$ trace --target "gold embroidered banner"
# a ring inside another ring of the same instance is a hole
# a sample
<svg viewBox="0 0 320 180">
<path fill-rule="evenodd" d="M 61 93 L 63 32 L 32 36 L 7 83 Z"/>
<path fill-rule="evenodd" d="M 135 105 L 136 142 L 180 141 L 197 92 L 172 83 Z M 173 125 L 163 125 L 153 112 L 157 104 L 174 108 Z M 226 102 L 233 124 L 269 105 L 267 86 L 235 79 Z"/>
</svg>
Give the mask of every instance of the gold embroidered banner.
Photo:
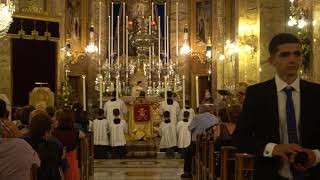
<svg viewBox="0 0 320 180">
<path fill-rule="evenodd" d="M 137 104 L 139 105 L 134 105 L 134 116 L 135 122 L 146 122 L 150 121 L 150 106 L 146 104 Z"/>
</svg>

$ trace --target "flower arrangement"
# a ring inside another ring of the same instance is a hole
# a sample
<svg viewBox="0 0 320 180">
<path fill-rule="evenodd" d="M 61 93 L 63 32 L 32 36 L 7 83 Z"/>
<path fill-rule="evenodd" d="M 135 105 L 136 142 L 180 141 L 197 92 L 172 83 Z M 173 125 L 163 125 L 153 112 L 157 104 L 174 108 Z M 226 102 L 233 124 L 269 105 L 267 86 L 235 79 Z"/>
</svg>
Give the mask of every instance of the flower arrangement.
<svg viewBox="0 0 320 180">
<path fill-rule="evenodd" d="M 61 88 L 59 91 L 58 96 L 58 107 L 63 108 L 70 108 L 72 105 L 74 99 L 73 94 L 73 92 L 71 88 L 67 83 L 63 82 L 62 81 Z"/>
</svg>

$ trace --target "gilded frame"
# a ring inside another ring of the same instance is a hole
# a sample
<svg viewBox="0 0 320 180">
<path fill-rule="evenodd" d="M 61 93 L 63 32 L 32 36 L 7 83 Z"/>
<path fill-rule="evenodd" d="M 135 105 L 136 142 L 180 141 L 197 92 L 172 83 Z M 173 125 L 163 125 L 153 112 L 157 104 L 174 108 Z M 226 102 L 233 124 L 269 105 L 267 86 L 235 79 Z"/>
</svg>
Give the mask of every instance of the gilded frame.
<svg viewBox="0 0 320 180">
<path fill-rule="evenodd" d="M 199 105 L 201 104 L 199 90 L 201 87 L 200 88 L 199 84 L 197 84 L 197 80 L 196 79 L 200 77 L 201 78 L 205 77 L 206 78 L 210 79 L 211 82 L 213 80 L 209 78 L 211 78 L 209 74 L 201 73 L 194 73 L 193 75 L 192 73 L 191 80 L 191 104 L 193 109 L 199 108 L 197 106 L 197 92 L 199 95 L 198 94 L 199 100 Z M 212 82 L 210 85 L 211 93 L 211 97 L 212 95 Z M 197 85 L 198 85 L 198 91 L 197 89 Z"/>
</svg>

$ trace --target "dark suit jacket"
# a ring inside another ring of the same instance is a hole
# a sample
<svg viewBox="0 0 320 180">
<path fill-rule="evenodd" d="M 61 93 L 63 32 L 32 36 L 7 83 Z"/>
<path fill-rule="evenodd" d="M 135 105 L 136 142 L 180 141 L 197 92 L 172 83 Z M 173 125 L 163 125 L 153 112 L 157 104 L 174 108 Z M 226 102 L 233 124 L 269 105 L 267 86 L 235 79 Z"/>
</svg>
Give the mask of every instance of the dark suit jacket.
<svg viewBox="0 0 320 180">
<path fill-rule="evenodd" d="M 277 91 L 276 86 L 275 79 L 274 79 L 251 86 L 247 88 L 246 97 L 241 115 L 237 123 L 237 127 L 234 136 L 234 145 L 243 152 L 251 153 L 256 155 L 254 177 L 255 180 L 274 180 L 278 179 L 278 170 L 280 166 L 280 159 L 276 157 L 270 158 L 263 157 L 263 152 L 266 144 L 271 142 L 276 143 L 280 143 L 279 130 L 279 123 Z M 313 149 L 320 149 L 320 114 L 319 116 L 320 108 L 318 104 L 320 101 L 320 85 L 302 80 L 300 80 L 300 108 L 300 143 L 303 147 Z M 307 171 L 307 175 L 306 179 L 320 180 L 320 164 Z"/>
</svg>

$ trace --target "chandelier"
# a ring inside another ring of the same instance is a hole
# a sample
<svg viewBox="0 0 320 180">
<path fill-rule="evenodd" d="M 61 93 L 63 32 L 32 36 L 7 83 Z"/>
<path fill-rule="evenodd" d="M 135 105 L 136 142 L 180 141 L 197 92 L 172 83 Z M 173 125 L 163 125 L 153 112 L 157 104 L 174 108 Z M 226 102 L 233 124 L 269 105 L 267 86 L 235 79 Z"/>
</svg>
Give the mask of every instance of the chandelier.
<svg viewBox="0 0 320 180">
<path fill-rule="evenodd" d="M 296 26 L 301 29 L 305 27 L 307 24 L 304 13 L 303 9 L 297 5 L 295 7 L 295 0 L 290 0 L 291 5 L 290 6 L 290 14 L 288 24 L 288 26 L 293 27 L 291 26 Z"/>
<path fill-rule="evenodd" d="M 11 22 L 12 24 L 13 18 L 12 20 L 12 15 L 15 10 L 15 6 L 13 4 L 10 0 L 7 0 L 7 2 L 6 4 L 2 3 L 0 5 L 0 38 L 3 38 L 5 36 L 9 29 Z"/>
</svg>

